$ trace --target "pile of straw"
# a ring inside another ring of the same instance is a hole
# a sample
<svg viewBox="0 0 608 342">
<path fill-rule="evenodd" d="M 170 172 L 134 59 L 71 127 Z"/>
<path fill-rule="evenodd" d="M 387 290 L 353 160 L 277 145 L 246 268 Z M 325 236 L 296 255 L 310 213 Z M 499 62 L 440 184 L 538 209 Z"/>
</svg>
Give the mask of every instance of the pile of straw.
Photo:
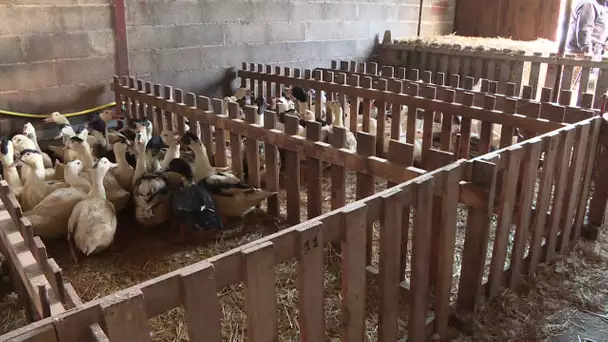
<svg viewBox="0 0 608 342">
<path fill-rule="evenodd" d="M 454 34 L 449 35 L 422 37 L 411 37 L 402 39 L 397 43 L 404 44 L 413 44 L 422 47 L 428 47 L 432 44 L 440 44 L 460 45 L 462 49 L 468 46 L 474 48 L 480 48 L 489 49 L 494 48 L 499 50 L 508 49 L 515 51 L 522 50 L 530 54 L 534 52 L 551 53 L 557 53 L 558 43 L 545 39 L 538 39 L 534 41 L 519 41 L 501 37 L 490 38 L 472 37 L 461 36 Z"/>
</svg>

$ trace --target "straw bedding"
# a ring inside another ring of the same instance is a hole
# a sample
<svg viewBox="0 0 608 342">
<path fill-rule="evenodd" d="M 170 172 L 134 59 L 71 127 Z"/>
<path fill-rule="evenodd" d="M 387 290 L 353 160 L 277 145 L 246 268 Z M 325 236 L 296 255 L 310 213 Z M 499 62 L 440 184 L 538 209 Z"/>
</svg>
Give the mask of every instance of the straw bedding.
<svg viewBox="0 0 608 342">
<path fill-rule="evenodd" d="M 519 41 L 508 38 L 500 37 L 487 38 L 462 36 L 454 34 L 449 35 L 422 37 L 412 37 L 400 39 L 398 43 L 407 44 L 414 44 L 423 47 L 427 47 L 433 44 L 442 44 L 459 45 L 463 48 L 469 46 L 474 49 L 482 47 L 486 49 L 494 48 L 499 50 L 508 49 L 515 51 L 522 50 L 530 54 L 534 52 L 552 53 L 557 52 L 558 44 L 550 40 L 540 38 L 534 41 Z"/>
</svg>

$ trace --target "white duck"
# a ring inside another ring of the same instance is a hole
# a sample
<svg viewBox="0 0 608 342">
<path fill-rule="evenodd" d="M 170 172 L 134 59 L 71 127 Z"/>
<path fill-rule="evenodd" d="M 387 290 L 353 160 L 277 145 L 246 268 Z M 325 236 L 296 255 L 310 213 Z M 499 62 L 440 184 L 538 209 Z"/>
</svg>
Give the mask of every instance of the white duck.
<svg viewBox="0 0 608 342">
<path fill-rule="evenodd" d="M 223 218 L 230 217 L 237 217 L 242 218 L 265 199 L 277 193 L 269 192 L 253 187 L 245 183 L 231 172 L 218 172 L 210 164 L 207 154 L 206 149 L 196 135 L 188 131 L 182 138 L 181 142 L 193 151 L 196 157 L 196 169 L 194 173 L 194 183 L 202 182 L 211 195 L 218 211 Z"/>
<path fill-rule="evenodd" d="M 105 157 L 98 160 L 92 170 L 92 186 L 91 190 L 83 201 L 79 202 L 74 208 L 68 222 L 68 240 L 73 258 L 77 259 L 73 244 L 86 256 L 103 251 L 113 242 L 117 225 L 116 211 L 113 204 L 106 197 L 106 193 L 103 185 L 105 176 L 110 168 L 116 167 L 116 164 L 111 163 Z"/>
<path fill-rule="evenodd" d="M 45 170 L 43 165 L 42 156 L 37 150 L 23 150 L 18 160 L 13 163 L 10 167 L 14 167 L 20 164 L 28 165 L 33 171 L 28 175 L 28 178 L 24 184 L 21 196 L 21 206 L 24 211 L 31 210 L 47 196 L 55 190 L 59 188 L 64 188 L 70 185 L 65 182 L 57 181 L 49 181 L 45 180 Z"/>
<path fill-rule="evenodd" d="M 117 167 L 114 170 L 114 176 L 120 186 L 128 191 L 131 191 L 133 182 L 134 170 L 128 162 L 126 156 L 127 151 L 129 146 L 127 140 L 117 141 L 113 144 L 113 150 L 116 160 Z"/>
<path fill-rule="evenodd" d="M 29 122 L 25 123 L 23 129 L 23 134 L 30 139 L 33 143 L 36 150 L 42 153 L 43 157 L 43 160 L 45 168 L 52 168 L 53 164 L 51 158 L 45 153 L 43 153 L 39 145 L 37 138 L 37 134 L 34 126 Z"/>
<path fill-rule="evenodd" d="M 179 135 L 175 132 L 167 130 L 162 131 L 160 136 L 164 144 L 168 146 L 168 148 L 162 161 L 161 166 L 162 170 L 167 170 L 172 159 L 180 158 L 180 152 Z"/>
<path fill-rule="evenodd" d="M 45 179 L 54 179 L 55 171 L 48 155 L 37 150 L 33 140 L 22 134 L 17 134 L 10 140 L 12 140 L 15 152 L 19 153 L 19 154 L 26 150 L 35 150 L 40 152 L 43 163 L 42 165 L 45 170 Z M 21 169 L 21 178 L 23 182 L 27 179 L 31 169 L 25 164 Z M 50 164 L 50 166 L 46 166 Z"/>
<path fill-rule="evenodd" d="M 14 149 L 12 141 L 3 136 L 0 136 L 0 159 L 2 163 L 3 171 L 4 178 L 8 184 L 11 190 L 18 200 L 20 200 L 21 195 L 23 188 L 23 183 L 16 168 L 14 167 L 9 167 L 15 162 L 14 157 Z"/>
<path fill-rule="evenodd" d="M 53 191 L 32 209 L 24 212 L 24 217 L 28 218 L 32 225 L 34 234 L 46 238 L 53 238 L 64 237 L 67 232 L 68 221 L 75 206 L 84 199 L 91 186 L 87 181 L 77 174 L 83 170 L 83 164 L 78 159 L 66 164 L 65 173 L 66 182 L 71 186 L 66 188 L 60 188 Z"/>
<path fill-rule="evenodd" d="M 333 134 L 333 126 L 344 127 L 343 120 L 343 111 L 341 106 L 339 102 L 335 101 L 328 102 L 328 108 L 332 109 L 333 119 L 333 125 L 328 125 L 323 127 L 322 130 L 326 130 L 327 134 L 327 141 L 331 141 L 331 138 Z M 345 148 L 355 152 L 357 148 L 357 141 L 353 132 L 346 130 Z"/>
</svg>

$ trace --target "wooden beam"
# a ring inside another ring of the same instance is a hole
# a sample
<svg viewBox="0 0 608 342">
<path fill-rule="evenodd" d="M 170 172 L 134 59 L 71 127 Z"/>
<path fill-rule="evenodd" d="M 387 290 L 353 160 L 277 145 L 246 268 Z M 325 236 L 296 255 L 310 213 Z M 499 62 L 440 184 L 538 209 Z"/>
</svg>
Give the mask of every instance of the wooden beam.
<svg viewBox="0 0 608 342">
<path fill-rule="evenodd" d="M 113 7 L 112 5 L 113 13 L 114 34 L 115 52 L 115 73 L 118 75 L 129 75 L 128 45 L 127 39 L 125 5 L 125 0 L 113 0 Z"/>
</svg>

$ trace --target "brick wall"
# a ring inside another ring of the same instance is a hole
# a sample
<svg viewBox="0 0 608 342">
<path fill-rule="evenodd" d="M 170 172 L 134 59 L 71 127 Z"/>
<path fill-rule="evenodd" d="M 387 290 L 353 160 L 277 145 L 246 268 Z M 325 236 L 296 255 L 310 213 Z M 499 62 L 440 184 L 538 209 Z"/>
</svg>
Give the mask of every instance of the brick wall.
<svg viewBox="0 0 608 342">
<path fill-rule="evenodd" d="M 306 68 L 327 65 L 331 59 L 365 58 L 370 55 L 375 35 L 382 36 L 384 30 L 391 29 L 394 37 L 416 35 L 421 0 L 344 0 L 322 1 L 300 0 L 287 1 L 235 0 L 126 0 L 130 71 L 134 74 L 154 82 L 168 84 L 201 94 L 223 95 L 220 85 L 228 66 L 240 66 L 240 62 L 275 63 Z M 0 0 L 0 109 L 30 112 L 49 112 L 53 110 L 77 110 L 113 100 L 108 85 L 114 71 L 114 49 L 110 0 Z"/>
</svg>

